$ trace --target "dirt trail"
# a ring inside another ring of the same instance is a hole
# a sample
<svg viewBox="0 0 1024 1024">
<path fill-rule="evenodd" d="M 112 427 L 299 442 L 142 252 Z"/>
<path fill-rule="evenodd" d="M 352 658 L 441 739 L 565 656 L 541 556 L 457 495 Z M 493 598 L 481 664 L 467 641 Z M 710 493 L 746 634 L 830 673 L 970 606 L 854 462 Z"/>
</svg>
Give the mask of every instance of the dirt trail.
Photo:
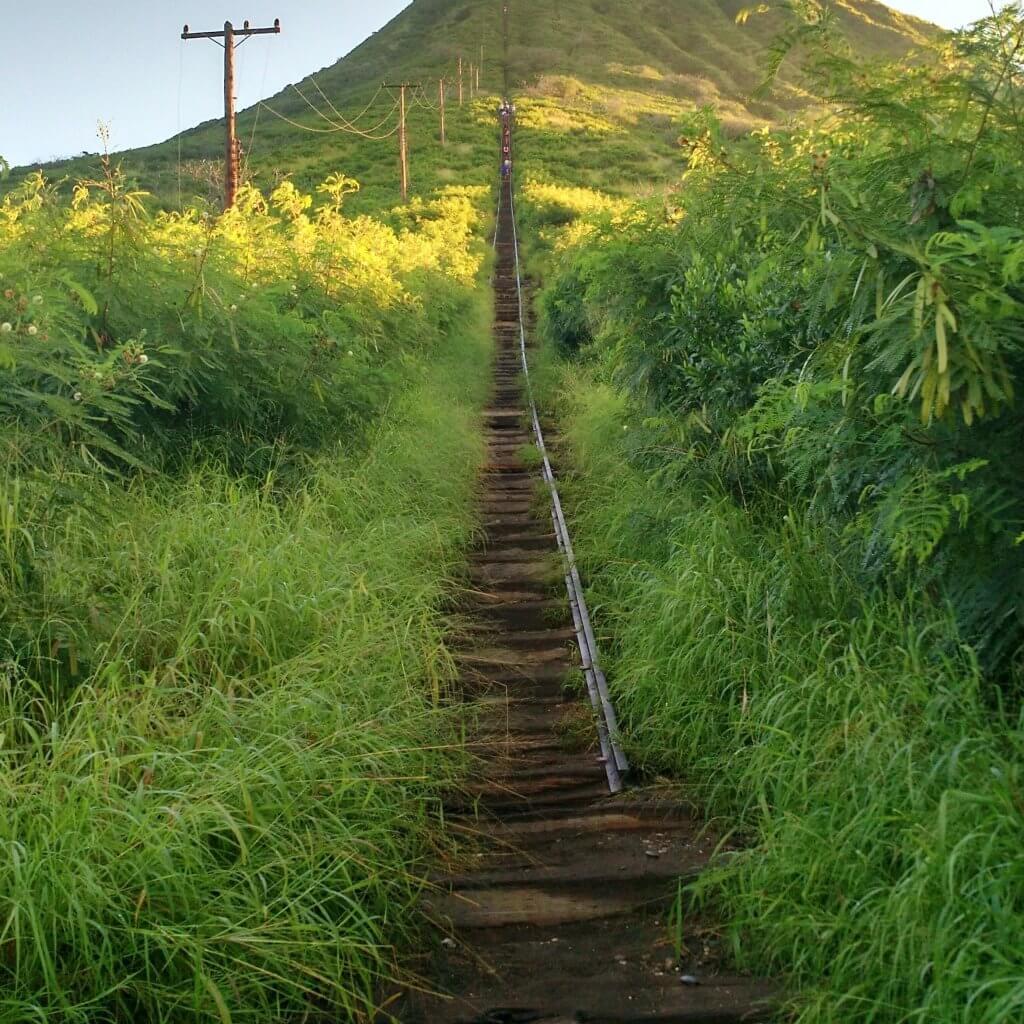
<svg viewBox="0 0 1024 1024">
<path fill-rule="evenodd" d="M 440 879 L 430 908 L 441 926 L 427 976 L 440 995 L 409 994 L 398 1013 L 403 1024 L 504 1024 L 597 1022 L 733 1022 L 765 1019 L 766 983 L 716 974 L 703 938 L 687 931 L 683 958 L 677 958 L 667 924 L 680 879 L 692 878 L 705 867 L 711 843 L 683 809 L 656 805 L 628 792 L 611 798 L 603 764 L 593 748 L 590 708 L 563 689 L 573 665 L 573 633 L 550 516 L 537 497 L 541 476 L 522 456 L 533 441 L 521 376 L 519 314 L 511 197 L 506 186 L 501 205 L 497 244 L 494 393 L 485 417 L 489 458 L 481 491 L 486 543 L 474 557 L 472 616 L 480 625 L 476 644 L 462 655 L 464 689 L 483 709 L 474 745 L 485 765 L 482 780 L 448 804 L 449 819 L 465 831 L 472 869 Z"/>
</svg>

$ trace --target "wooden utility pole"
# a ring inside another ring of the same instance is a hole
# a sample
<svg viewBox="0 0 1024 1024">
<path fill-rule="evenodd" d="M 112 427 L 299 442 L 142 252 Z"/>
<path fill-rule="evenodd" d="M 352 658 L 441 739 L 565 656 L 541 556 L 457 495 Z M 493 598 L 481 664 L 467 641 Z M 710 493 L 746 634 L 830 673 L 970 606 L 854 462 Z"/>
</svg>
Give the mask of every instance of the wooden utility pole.
<svg viewBox="0 0 1024 1024">
<path fill-rule="evenodd" d="M 419 88 L 419 83 L 406 83 L 392 84 L 384 83 L 383 87 L 389 90 L 399 89 L 399 144 L 401 193 L 403 202 L 408 201 L 409 172 L 408 167 L 408 153 L 406 92 L 407 88 Z"/>
<path fill-rule="evenodd" d="M 509 59 L 510 25 L 510 14 L 509 3 L 505 2 L 503 6 L 503 24 L 502 28 L 503 42 L 503 96 L 508 99 L 510 92 Z"/>
<path fill-rule="evenodd" d="M 446 146 L 446 84 L 443 76 L 439 82 L 439 99 L 440 121 L 440 137 L 442 146 Z"/>
<path fill-rule="evenodd" d="M 460 109 L 463 105 L 464 96 L 463 91 L 463 59 L 460 55 L 458 59 L 458 96 Z"/>
<path fill-rule="evenodd" d="M 182 40 L 211 39 L 224 48 L 224 82 L 225 124 L 226 128 L 224 209 L 229 211 L 234 205 L 239 183 L 239 143 L 237 137 L 235 103 L 235 48 L 250 37 L 256 35 L 281 34 L 280 19 L 275 19 L 274 27 L 252 29 L 246 20 L 242 29 L 236 30 L 230 21 L 225 22 L 223 30 L 218 32 L 192 32 L 186 24 L 181 35 Z"/>
</svg>

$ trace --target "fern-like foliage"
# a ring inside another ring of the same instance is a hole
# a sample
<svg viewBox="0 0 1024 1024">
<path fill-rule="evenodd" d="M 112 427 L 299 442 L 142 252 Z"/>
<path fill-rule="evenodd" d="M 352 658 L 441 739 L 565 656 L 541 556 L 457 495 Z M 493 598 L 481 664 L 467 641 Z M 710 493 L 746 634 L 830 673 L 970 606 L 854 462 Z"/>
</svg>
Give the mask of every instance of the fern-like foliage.
<svg viewBox="0 0 1024 1024">
<path fill-rule="evenodd" d="M 964 628 L 994 673 L 1013 672 L 1024 642 L 1024 597 L 1012 580 L 1024 577 L 1024 425 L 1015 399 L 1024 370 L 1024 72 L 1024 17 L 1010 10 L 935 44 L 932 51 L 894 67 L 860 66 L 838 40 L 826 2 L 794 0 L 756 8 L 783 12 L 790 21 L 769 59 L 769 79 L 781 61 L 801 51 L 810 87 L 833 102 L 821 119 L 796 131 L 766 130 L 730 143 L 709 109 L 696 112 L 683 127 L 689 160 L 671 221 L 655 208 L 614 228 L 595 222 L 581 247 L 563 250 L 548 297 L 554 308 L 570 295 L 572 314 L 552 327 L 599 359 L 645 415 L 669 416 L 684 429 L 685 441 L 656 426 L 649 451 L 662 451 L 692 487 L 699 479 L 727 492 L 752 514 L 769 517 L 796 504 L 845 524 L 850 556 L 866 585 L 901 586 L 954 601 Z"/>
</svg>

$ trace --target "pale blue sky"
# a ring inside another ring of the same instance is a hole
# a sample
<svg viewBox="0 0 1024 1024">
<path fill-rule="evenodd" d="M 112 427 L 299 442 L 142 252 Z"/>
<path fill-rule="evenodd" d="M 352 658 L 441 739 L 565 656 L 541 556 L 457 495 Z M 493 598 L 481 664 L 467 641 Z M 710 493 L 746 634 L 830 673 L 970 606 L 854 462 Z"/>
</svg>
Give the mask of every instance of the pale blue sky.
<svg viewBox="0 0 1024 1024">
<path fill-rule="evenodd" d="M 891 7 L 926 19 L 935 23 L 951 28 L 961 27 L 988 15 L 991 11 L 989 0 L 881 0 Z M 996 9 L 1000 9 L 1008 4 L 1011 0 L 995 0 Z"/>
<path fill-rule="evenodd" d="M 5 84 L 0 105 L 0 153 L 14 165 L 99 149 L 95 126 L 99 119 L 109 124 L 114 150 L 155 143 L 223 112 L 223 52 L 213 41 L 180 41 L 185 22 L 195 31 L 219 30 L 228 19 L 239 25 L 247 19 L 255 26 L 271 25 L 280 16 L 283 28 L 281 36 L 253 37 L 238 49 L 238 97 L 240 109 L 337 60 L 404 8 L 409 0 L 88 0 L 1 0 L 3 45 L 0 66 Z"/>
<path fill-rule="evenodd" d="M 97 149 L 96 122 L 102 120 L 110 126 L 114 150 L 158 142 L 222 112 L 222 52 L 211 41 L 180 42 L 182 24 L 187 23 L 195 30 L 217 30 L 227 18 L 263 25 L 282 18 L 283 35 L 251 38 L 239 51 L 238 94 L 241 108 L 339 59 L 406 6 L 407 0 L 94 0 L 4 0 L 2 13 L 4 98 L 0 106 L 0 153 L 15 165 Z M 988 12 L 988 0 L 890 0 L 890 5 L 954 28 Z"/>
</svg>

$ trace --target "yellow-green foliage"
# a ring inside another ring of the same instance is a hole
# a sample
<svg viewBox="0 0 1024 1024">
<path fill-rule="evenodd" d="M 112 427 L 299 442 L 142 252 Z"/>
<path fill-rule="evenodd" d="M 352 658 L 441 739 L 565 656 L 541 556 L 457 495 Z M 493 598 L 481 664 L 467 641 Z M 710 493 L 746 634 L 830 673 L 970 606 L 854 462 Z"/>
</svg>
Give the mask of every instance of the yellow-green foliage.
<svg viewBox="0 0 1024 1024">
<path fill-rule="evenodd" d="M 520 189 L 519 211 L 528 239 L 527 245 L 531 263 L 541 254 L 570 250 L 580 245 L 598 231 L 599 222 L 609 230 L 623 226 L 636 218 L 638 212 L 634 204 L 607 195 L 597 190 L 528 180 Z"/>
<path fill-rule="evenodd" d="M 269 439 L 281 434 L 314 443 L 358 422 L 380 398 L 397 356 L 430 342 L 466 305 L 485 250 L 475 239 L 487 188 L 452 190 L 402 209 L 390 222 L 343 213 L 345 182 L 328 183 L 328 201 L 314 211 L 312 199 L 287 181 L 267 196 L 243 187 L 236 208 L 219 219 L 196 210 L 148 216 L 141 197 L 111 169 L 105 179 L 79 184 L 69 205 L 37 174 L 0 204 L 0 270 L 6 288 L 0 297 L 0 379 L 7 378 L 0 411 L 18 435 L 6 434 L 9 456 L 26 460 L 34 447 L 134 462 L 159 457 L 180 444 L 179 429 L 244 428 Z"/>
</svg>

